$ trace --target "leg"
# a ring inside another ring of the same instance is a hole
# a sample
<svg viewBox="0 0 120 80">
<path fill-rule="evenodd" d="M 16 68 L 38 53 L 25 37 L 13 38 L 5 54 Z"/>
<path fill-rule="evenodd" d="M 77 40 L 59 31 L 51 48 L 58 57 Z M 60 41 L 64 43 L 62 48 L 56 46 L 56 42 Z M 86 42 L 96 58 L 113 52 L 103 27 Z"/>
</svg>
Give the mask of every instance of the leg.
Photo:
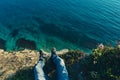
<svg viewBox="0 0 120 80">
<path fill-rule="evenodd" d="M 45 64 L 43 60 L 40 60 L 36 66 L 35 66 L 34 70 L 35 76 L 35 80 L 46 80 L 46 77 L 44 73 L 43 68 Z"/>
<path fill-rule="evenodd" d="M 52 50 L 51 53 L 52 51 L 52 58 L 54 63 L 55 63 L 57 71 L 57 78 L 58 76 L 57 80 L 69 80 L 68 75 L 68 73 L 64 62 L 63 59 L 62 59 L 56 54 L 56 50 Z"/>
<path fill-rule="evenodd" d="M 69 80 L 68 77 L 68 73 L 64 62 L 63 59 L 62 59 L 58 56 L 53 59 L 53 60 L 56 65 L 57 70 L 58 80 Z"/>
<path fill-rule="evenodd" d="M 43 53 L 44 52 L 40 51 L 40 59 L 36 66 L 35 65 L 34 72 L 35 76 L 35 80 L 47 80 L 46 77 L 45 72 L 44 74 L 43 68 L 45 64 L 45 62 L 43 57 Z"/>
</svg>

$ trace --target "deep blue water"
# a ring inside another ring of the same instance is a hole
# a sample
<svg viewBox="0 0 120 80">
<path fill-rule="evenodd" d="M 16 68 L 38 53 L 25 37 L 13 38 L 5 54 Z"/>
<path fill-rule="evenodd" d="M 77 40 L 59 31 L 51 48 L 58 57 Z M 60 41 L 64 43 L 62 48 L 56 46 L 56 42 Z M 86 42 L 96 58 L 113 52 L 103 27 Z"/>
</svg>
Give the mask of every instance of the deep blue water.
<svg viewBox="0 0 120 80">
<path fill-rule="evenodd" d="M 87 52 L 88 51 L 93 48 L 95 48 L 98 43 L 110 44 L 114 45 L 116 41 L 120 39 L 120 1 L 118 0 L 66 0 L 0 0 L 0 43 L 1 47 L 0 48 L 5 48 L 3 49 L 10 50 L 17 49 L 21 47 L 29 47 L 33 49 L 37 48 L 38 49 L 42 48 L 46 50 L 50 50 L 49 49 L 54 46 L 58 49 L 68 48 L 71 49 L 81 49 Z"/>
</svg>

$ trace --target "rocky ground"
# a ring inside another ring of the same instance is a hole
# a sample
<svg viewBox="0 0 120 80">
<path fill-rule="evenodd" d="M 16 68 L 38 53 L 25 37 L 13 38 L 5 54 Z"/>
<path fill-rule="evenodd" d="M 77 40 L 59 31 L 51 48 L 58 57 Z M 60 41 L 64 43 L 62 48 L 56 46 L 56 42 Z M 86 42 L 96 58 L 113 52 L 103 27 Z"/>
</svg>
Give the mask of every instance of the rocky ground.
<svg viewBox="0 0 120 80">
<path fill-rule="evenodd" d="M 37 63 L 39 55 L 37 52 L 37 51 L 26 50 L 15 52 L 7 52 L 3 50 L 0 50 L 0 80 L 4 80 L 9 77 L 10 77 L 16 73 L 16 71 L 23 69 L 23 68 L 32 67 Z"/>
<path fill-rule="evenodd" d="M 38 61 L 39 59 L 39 52 L 38 52 L 34 50 L 30 50 L 26 49 L 22 51 L 10 51 L 8 52 L 1 49 L 0 52 L 0 80 L 7 80 L 5 79 L 10 80 L 8 79 L 16 74 L 16 72 L 17 72 L 24 69 L 30 68 L 34 69 L 33 68 Z M 63 50 L 59 51 L 56 52 L 60 55 L 61 55 L 69 51 L 66 49 Z M 50 58 L 50 53 L 45 52 L 43 53 L 47 54 L 48 58 Z M 33 72 L 32 74 L 34 75 Z"/>
<path fill-rule="evenodd" d="M 110 47 L 104 46 L 106 47 L 102 46 L 101 48 L 101 46 L 96 49 L 94 49 L 90 55 L 84 53 L 79 50 L 68 51 L 67 49 L 62 50 L 57 52 L 62 59 L 64 59 L 66 66 L 66 67 L 68 71 L 70 80 L 120 80 L 120 46 L 113 47 L 109 46 Z M 28 50 L 26 49 L 22 51 L 14 51 L 8 52 L 1 50 L 0 51 L 0 80 L 34 80 L 34 67 L 37 62 L 38 62 L 39 58 L 39 54 L 37 51 L 33 50 Z M 48 80 L 56 80 L 56 70 L 55 66 L 50 57 L 51 56 L 50 53 L 48 53 L 44 52 L 48 55 L 45 56 L 49 56 L 46 60 L 46 64 L 44 68 L 45 73 L 48 75 Z"/>
</svg>

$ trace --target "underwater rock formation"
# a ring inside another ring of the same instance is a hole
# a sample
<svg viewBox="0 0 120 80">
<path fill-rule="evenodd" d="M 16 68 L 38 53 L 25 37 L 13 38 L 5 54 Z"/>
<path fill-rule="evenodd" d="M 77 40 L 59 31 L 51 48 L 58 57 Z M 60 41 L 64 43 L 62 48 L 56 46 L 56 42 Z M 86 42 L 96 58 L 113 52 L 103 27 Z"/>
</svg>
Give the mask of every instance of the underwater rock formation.
<svg viewBox="0 0 120 80">
<path fill-rule="evenodd" d="M 36 43 L 33 41 L 27 40 L 23 38 L 21 38 L 16 41 L 16 46 L 18 49 L 18 50 L 23 48 L 23 49 L 27 48 L 26 49 L 36 50 Z"/>
<path fill-rule="evenodd" d="M 6 41 L 2 39 L 0 39 L 0 49 L 4 49 L 5 51 L 5 47 Z"/>
</svg>

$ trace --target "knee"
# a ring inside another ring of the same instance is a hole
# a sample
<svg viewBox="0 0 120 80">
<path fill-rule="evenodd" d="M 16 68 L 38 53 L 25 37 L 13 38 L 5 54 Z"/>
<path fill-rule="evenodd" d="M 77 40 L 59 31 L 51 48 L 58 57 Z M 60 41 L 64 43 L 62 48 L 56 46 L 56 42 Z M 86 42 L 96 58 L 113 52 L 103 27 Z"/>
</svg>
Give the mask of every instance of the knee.
<svg viewBox="0 0 120 80">
<path fill-rule="evenodd" d="M 38 70 L 39 68 L 39 66 L 37 64 L 34 68 L 34 70 Z"/>
<path fill-rule="evenodd" d="M 60 61 L 60 65 L 65 65 L 64 60 L 62 58 Z"/>
<path fill-rule="evenodd" d="M 65 64 L 63 59 L 59 57 L 57 57 L 53 60 L 56 65 L 60 65 L 64 66 Z"/>
</svg>

